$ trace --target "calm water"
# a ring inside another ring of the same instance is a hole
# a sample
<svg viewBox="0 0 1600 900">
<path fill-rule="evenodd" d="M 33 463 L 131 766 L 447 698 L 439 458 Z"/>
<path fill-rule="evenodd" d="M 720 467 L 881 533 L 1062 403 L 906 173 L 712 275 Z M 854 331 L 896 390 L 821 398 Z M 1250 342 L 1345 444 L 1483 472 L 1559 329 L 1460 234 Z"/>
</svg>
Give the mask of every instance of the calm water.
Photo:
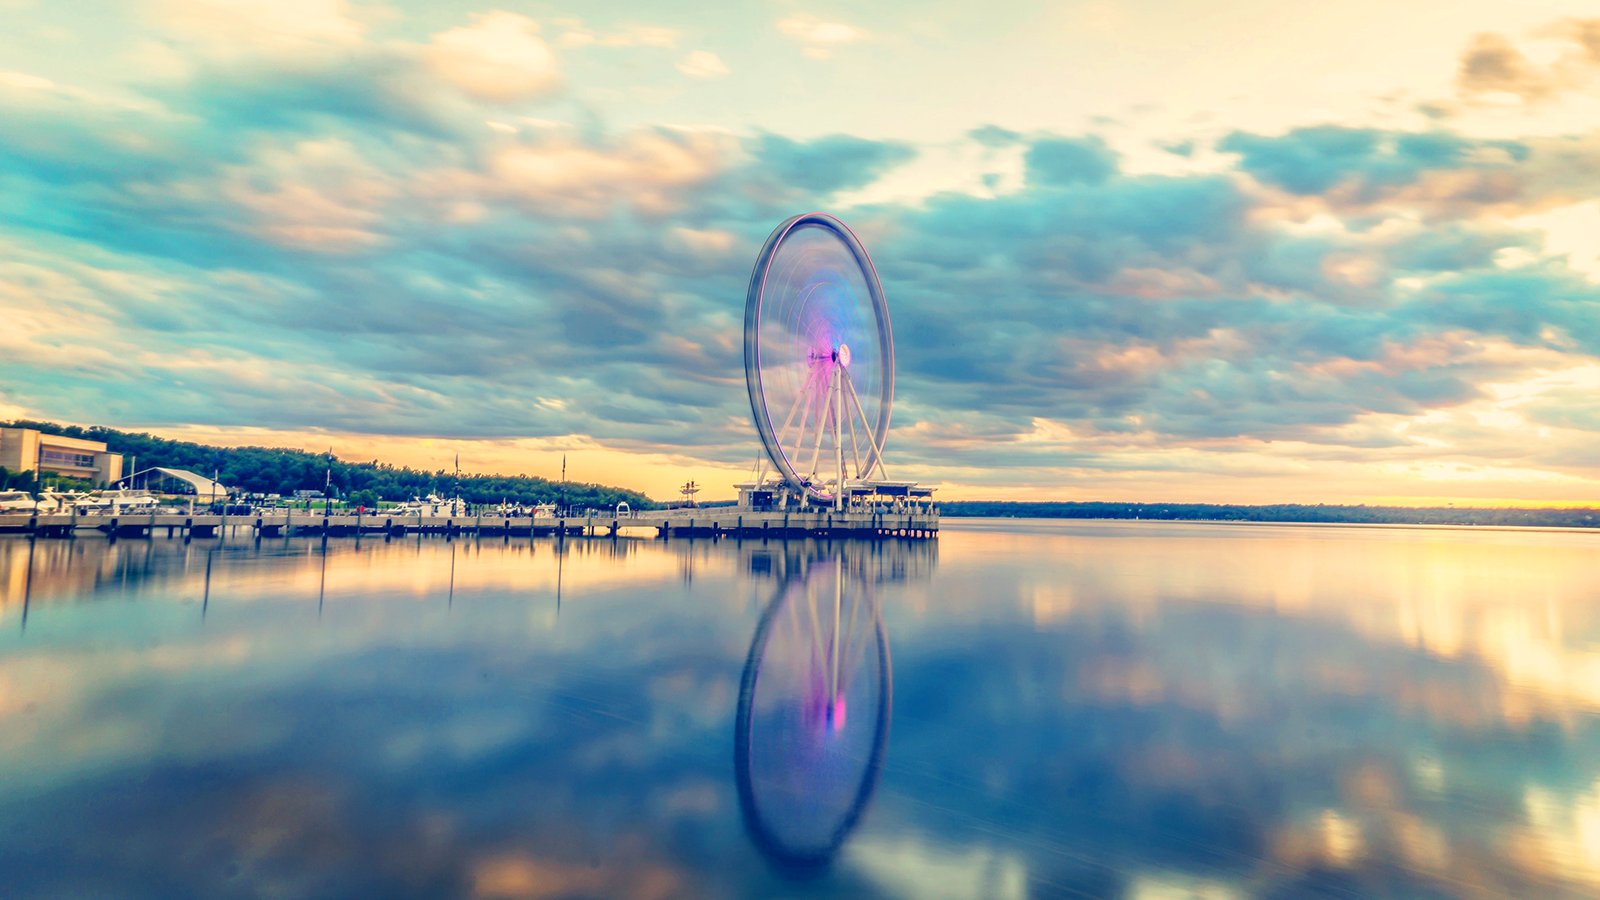
<svg viewBox="0 0 1600 900">
<path fill-rule="evenodd" d="M 1600 535 L 1563 532 L 950 521 L 937 544 L 823 546 L 814 543 L 497 540 L 155 540 L 0 541 L 0 890 L 6 896 L 368 895 L 601 896 L 1581 896 L 1600 889 Z"/>
</svg>

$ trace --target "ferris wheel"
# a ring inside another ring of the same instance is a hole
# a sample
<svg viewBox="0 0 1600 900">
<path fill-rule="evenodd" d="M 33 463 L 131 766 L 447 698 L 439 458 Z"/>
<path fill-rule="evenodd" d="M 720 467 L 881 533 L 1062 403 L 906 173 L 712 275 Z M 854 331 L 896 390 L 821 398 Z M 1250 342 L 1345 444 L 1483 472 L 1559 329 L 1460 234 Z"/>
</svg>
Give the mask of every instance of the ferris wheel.
<svg viewBox="0 0 1600 900">
<path fill-rule="evenodd" d="M 893 340 L 885 296 L 870 257 L 856 235 L 834 216 L 815 212 L 790 217 L 773 231 L 760 252 L 749 284 L 745 318 L 745 370 L 752 415 L 766 455 L 757 464 L 757 485 L 765 481 L 767 463 L 788 488 L 816 502 L 841 506 L 850 484 L 885 478 L 883 452 L 890 421 L 894 384 Z"/>
</svg>

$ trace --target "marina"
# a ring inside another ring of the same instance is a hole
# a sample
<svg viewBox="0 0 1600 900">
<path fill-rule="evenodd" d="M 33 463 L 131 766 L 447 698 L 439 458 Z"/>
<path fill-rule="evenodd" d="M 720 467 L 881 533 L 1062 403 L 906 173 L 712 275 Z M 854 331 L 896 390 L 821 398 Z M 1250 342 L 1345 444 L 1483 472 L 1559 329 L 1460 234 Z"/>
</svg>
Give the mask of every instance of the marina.
<svg viewBox="0 0 1600 900">
<path fill-rule="evenodd" d="M 350 535 L 462 534 L 516 537 L 608 537 L 653 535 L 659 538 L 684 537 L 756 537 L 776 539 L 819 537 L 842 539 L 931 539 L 938 536 L 939 518 L 936 507 L 928 506 L 899 511 L 894 508 L 755 510 L 732 507 L 689 508 L 621 515 L 592 512 L 577 516 L 411 515 L 344 513 L 286 509 L 249 515 L 167 513 L 157 511 L 102 515 L 70 513 L 0 513 L 0 532 L 62 539 L 101 534 L 113 538 L 224 538 L 233 536 Z"/>
</svg>

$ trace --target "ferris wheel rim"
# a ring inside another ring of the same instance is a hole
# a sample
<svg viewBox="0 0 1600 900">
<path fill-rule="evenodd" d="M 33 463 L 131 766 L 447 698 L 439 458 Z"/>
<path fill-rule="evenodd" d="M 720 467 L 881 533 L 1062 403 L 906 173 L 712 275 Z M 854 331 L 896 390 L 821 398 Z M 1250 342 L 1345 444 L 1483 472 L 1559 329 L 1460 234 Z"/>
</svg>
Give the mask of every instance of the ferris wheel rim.
<svg viewBox="0 0 1600 900">
<path fill-rule="evenodd" d="M 834 235 L 849 253 L 865 283 L 876 326 L 881 369 L 876 422 L 866 423 L 871 429 L 865 472 L 882 468 L 882 449 L 885 445 L 891 417 L 895 372 L 892 331 L 886 297 L 869 253 L 854 232 L 834 215 L 818 211 L 793 215 L 773 230 L 758 255 L 747 292 L 744 343 L 745 374 L 752 416 L 767 457 L 787 485 L 818 500 L 832 502 L 843 486 L 836 483 L 831 493 L 801 476 L 773 426 L 771 410 L 767 403 L 760 334 L 768 279 L 774 259 L 788 237 L 804 226 L 817 226 Z M 849 350 L 845 347 L 845 366 L 849 365 Z"/>
</svg>

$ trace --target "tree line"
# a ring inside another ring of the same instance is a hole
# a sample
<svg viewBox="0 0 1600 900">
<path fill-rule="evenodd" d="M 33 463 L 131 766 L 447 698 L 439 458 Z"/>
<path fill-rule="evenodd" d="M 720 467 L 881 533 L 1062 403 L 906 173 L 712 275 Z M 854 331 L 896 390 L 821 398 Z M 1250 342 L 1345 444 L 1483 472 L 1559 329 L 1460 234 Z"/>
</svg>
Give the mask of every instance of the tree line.
<svg viewBox="0 0 1600 900">
<path fill-rule="evenodd" d="M 942 515 L 954 517 L 1019 517 L 1081 519 L 1147 519 L 1189 521 L 1304 523 L 1393 524 L 1600 528 L 1600 510 L 1590 508 L 1546 509 L 1442 507 L 1419 508 L 1357 505 L 1289 504 L 1256 505 L 1071 501 L 1053 502 L 997 501 L 951 501 L 938 504 Z"/>
<path fill-rule="evenodd" d="M 608 508 L 624 501 L 636 509 L 653 509 L 658 505 L 639 492 L 599 484 L 555 482 L 539 476 L 454 474 L 442 469 L 434 471 L 392 466 L 375 460 L 358 462 L 339 459 L 330 454 L 269 447 L 225 448 L 96 426 L 82 427 L 24 420 L 5 423 L 4 427 L 29 428 L 51 434 L 104 442 L 110 452 L 123 454 L 125 467 L 132 464 L 136 455 L 140 470 L 154 466 L 187 470 L 214 478 L 234 492 L 290 496 L 297 490 L 323 490 L 326 486 L 349 503 L 376 506 L 378 500 L 402 501 L 432 493 L 450 497 L 457 496 L 472 504 L 497 504 L 503 501 L 520 505 L 551 503 L 573 508 Z"/>
</svg>

